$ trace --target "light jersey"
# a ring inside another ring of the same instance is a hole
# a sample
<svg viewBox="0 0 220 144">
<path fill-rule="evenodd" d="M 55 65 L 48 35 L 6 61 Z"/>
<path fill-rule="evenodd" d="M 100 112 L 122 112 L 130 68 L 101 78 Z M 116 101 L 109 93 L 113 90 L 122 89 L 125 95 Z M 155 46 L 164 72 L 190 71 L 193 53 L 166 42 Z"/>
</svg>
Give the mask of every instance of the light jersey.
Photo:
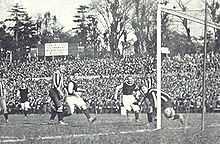
<svg viewBox="0 0 220 144">
<path fill-rule="evenodd" d="M 161 91 L 161 108 L 164 109 L 168 107 L 173 107 L 172 100 L 172 98 L 166 93 Z M 146 94 L 149 99 L 152 104 L 153 107 L 156 108 L 157 108 L 157 89 L 150 89 Z"/>
<path fill-rule="evenodd" d="M 77 86 L 78 88 L 77 84 L 73 81 L 71 81 L 67 84 L 69 85 L 66 87 L 68 94 L 69 95 L 74 95 L 74 92 L 77 92 Z"/>
<path fill-rule="evenodd" d="M 60 72 L 60 70 L 59 72 L 58 70 L 54 72 L 53 77 L 53 87 L 57 89 L 62 89 L 63 87 L 63 76 Z"/>
<path fill-rule="evenodd" d="M 23 88 L 25 89 L 20 88 L 22 89 L 19 89 L 20 93 L 20 102 L 23 103 L 27 101 L 28 101 L 28 88 Z"/>
<path fill-rule="evenodd" d="M 136 89 L 136 84 L 135 83 L 131 85 L 130 85 L 125 82 L 126 83 L 123 83 L 122 91 L 123 95 L 133 95 L 133 93 Z"/>
</svg>

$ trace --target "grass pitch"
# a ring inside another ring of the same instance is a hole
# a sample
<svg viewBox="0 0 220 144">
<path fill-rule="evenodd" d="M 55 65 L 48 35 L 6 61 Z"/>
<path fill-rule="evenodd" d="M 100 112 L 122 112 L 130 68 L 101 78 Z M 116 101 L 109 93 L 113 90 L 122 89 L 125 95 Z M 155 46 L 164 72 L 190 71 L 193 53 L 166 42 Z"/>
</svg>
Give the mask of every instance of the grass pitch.
<svg viewBox="0 0 220 144">
<path fill-rule="evenodd" d="M 23 115 L 9 115 L 9 124 L 0 123 L 0 143 L 42 144 L 104 144 L 220 144 L 220 114 L 216 113 L 206 114 L 205 124 L 206 126 L 204 133 L 200 131 L 201 115 L 199 114 L 185 114 L 187 121 L 185 126 L 180 125 L 178 121 L 169 121 L 164 118 L 162 122 L 163 128 L 160 130 L 156 130 L 147 128 L 146 116 L 142 113 L 141 118 L 142 122 L 138 123 L 134 122 L 132 113 L 130 114 L 130 118 L 128 121 L 125 116 L 122 116 L 118 114 L 101 114 L 97 115 L 97 121 L 93 124 L 89 124 L 86 119 L 84 115 L 80 114 L 75 114 L 69 117 L 65 117 L 65 122 L 68 122 L 69 126 L 53 125 L 48 125 L 47 123 L 50 115 L 44 114 L 45 115 L 34 114 L 30 115 L 28 119 L 25 119 Z"/>
</svg>

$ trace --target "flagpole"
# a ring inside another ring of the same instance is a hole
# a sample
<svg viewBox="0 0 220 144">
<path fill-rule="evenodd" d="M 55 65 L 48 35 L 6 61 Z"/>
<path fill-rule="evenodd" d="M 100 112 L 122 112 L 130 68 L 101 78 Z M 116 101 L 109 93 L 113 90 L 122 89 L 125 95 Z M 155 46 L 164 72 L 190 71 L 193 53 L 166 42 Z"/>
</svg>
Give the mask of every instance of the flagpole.
<svg viewBox="0 0 220 144">
<path fill-rule="evenodd" d="M 205 127 L 205 119 L 206 105 L 205 107 L 206 103 L 206 66 L 207 50 L 207 0 L 205 0 L 205 20 L 204 24 L 205 22 L 204 29 L 204 51 L 203 66 L 203 92 L 202 107 L 202 115 L 201 126 L 201 130 L 204 131 Z"/>
</svg>

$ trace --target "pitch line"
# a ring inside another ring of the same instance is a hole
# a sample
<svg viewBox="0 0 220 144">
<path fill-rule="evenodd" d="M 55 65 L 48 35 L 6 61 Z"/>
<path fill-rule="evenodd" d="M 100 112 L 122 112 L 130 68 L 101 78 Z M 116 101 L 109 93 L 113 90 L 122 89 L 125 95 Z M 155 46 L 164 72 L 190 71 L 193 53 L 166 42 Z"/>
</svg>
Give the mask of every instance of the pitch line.
<svg viewBox="0 0 220 144">
<path fill-rule="evenodd" d="M 0 139 L 10 139 L 14 138 L 14 139 L 18 137 L 10 136 L 0 136 Z"/>
<path fill-rule="evenodd" d="M 175 130 L 186 129 L 195 128 L 199 128 L 195 126 L 187 126 L 185 127 L 175 127 L 171 128 L 173 127 L 165 128 L 166 129 Z M 220 127 L 220 124 L 216 123 L 215 124 L 211 124 L 206 126 L 208 128 L 216 127 Z"/>
<path fill-rule="evenodd" d="M 217 124 L 213 124 L 206 126 L 209 127 L 220 127 L 220 124 L 216 123 Z"/>
<path fill-rule="evenodd" d="M 87 134 L 77 134 L 69 135 L 57 136 L 53 136 L 37 137 L 30 137 L 26 139 L 26 138 L 19 139 L 18 137 L 7 137 L 12 139 L 10 139 L 0 140 L 1 143 L 9 143 L 24 142 L 30 140 L 51 140 L 60 139 L 77 138 L 88 137 L 105 136 L 113 135 L 124 134 L 131 134 L 138 133 L 151 132 L 159 130 L 157 129 L 139 129 L 141 130 L 127 131 L 115 132 L 103 133 Z M 5 137 L 0 137 L 3 138 Z"/>
<path fill-rule="evenodd" d="M 192 128 L 194 127 L 187 126 L 185 127 L 174 127 L 164 128 L 167 129 L 172 130 L 176 130 L 187 129 Z"/>
<path fill-rule="evenodd" d="M 25 137 L 20 139 L 17 137 L 9 137 L 5 136 L 4 138 L 4 136 L 0 137 L 2 139 L 6 139 L 4 140 L 0 140 L 1 143 L 9 143 L 24 142 L 30 140 L 53 140 L 60 139 L 77 138 L 89 137 L 106 136 L 112 135 L 125 134 L 133 134 L 137 133 L 152 132 L 160 130 L 161 129 L 138 129 L 140 130 L 129 131 L 113 132 L 103 133 L 87 134 L 75 134 L 71 135 L 53 136 L 37 137 L 33 137 L 25 138 Z M 166 128 L 164 129 L 176 130 L 185 129 L 194 128 L 192 127 L 175 127 L 173 128 Z"/>
</svg>

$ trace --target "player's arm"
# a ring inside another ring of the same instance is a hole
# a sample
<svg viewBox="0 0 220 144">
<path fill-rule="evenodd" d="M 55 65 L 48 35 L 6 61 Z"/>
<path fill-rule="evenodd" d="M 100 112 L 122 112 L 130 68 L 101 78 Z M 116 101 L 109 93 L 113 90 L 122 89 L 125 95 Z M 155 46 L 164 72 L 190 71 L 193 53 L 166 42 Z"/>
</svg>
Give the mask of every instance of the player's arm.
<svg viewBox="0 0 220 144">
<path fill-rule="evenodd" d="M 17 97 L 20 97 L 20 90 L 17 90 Z"/>
<path fill-rule="evenodd" d="M 52 77 L 52 80 L 53 86 L 57 88 L 57 85 L 55 80 L 57 76 L 57 73 L 55 72 Z"/>
<path fill-rule="evenodd" d="M 5 98 L 8 93 L 5 87 L 3 90 L 3 91 Z"/>
<path fill-rule="evenodd" d="M 123 84 L 120 84 L 120 85 L 116 87 L 114 98 L 115 99 L 117 99 L 118 95 L 118 92 L 123 88 Z"/>
<path fill-rule="evenodd" d="M 67 88 L 64 88 L 64 95 L 67 96 L 68 96 L 68 92 Z"/>
<path fill-rule="evenodd" d="M 6 88 L 5 87 L 4 85 L 3 88 L 1 84 L 1 90 L 3 95 L 1 96 L 4 98 L 6 98 L 7 92 Z"/>
<path fill-rule="evenodd" d="M 86 90 L 82 88 L 78 87 L 78 86 L 75 82 L 74 85 L 74 91 L 77 92 L 86 92 Z"/>
<path fill-rule="evenodd" d="M 136 85 L 133 91 L 135 94 L 138 90 L 139 92 L 140 87 L 139 89 L 138 85 Z"/>
<path fill-rule="evenodd" d="M 29 97 L 31 97 L 31 94 L 28 88 L 27 91 L 28 94 L 26 95 Z"/>
<path fill-rule="evenodd" d="M 77 88 L 76 92 L 86 92 L 86 90 L 81 88 Z"/>
</svg>

